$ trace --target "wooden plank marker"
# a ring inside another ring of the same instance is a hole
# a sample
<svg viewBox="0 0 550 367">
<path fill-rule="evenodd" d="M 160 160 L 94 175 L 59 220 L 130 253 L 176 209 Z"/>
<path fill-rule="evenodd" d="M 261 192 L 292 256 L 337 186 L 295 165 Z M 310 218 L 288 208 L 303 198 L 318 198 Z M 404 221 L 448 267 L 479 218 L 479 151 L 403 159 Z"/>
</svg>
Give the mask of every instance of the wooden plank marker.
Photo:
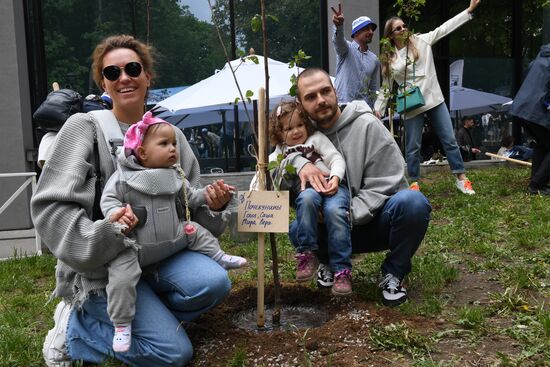
<svg viewBox="0 0 550 367">
<path fill-rule="evenodd" d="M 484 154 L 491 157 L 508 161 L 522 165 L 528 166 L 531 167 L 532 165 L 532 163 L 511 158 L 498 155 L 493 153 L 485 152 Z"/>
</svg>

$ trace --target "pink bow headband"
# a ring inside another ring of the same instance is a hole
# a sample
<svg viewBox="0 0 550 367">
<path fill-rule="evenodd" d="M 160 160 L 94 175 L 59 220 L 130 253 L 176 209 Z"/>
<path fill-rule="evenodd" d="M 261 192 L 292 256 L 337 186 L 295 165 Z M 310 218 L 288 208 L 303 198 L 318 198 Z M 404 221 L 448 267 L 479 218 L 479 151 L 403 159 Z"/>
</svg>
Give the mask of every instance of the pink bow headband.
<svg viewBox="0 0 550 367">
<path fill-rule="evenodd" d="M 142 120 L 130 126 L 125 135 L 124 140 L 124 144 L 125 153 L 127 157 L 132 154 L 137 157 L 137 150 L 142 144 L 146 133 L 149 127 L 156 124 L 169 124 L 169 123 L 157 117 L 154 117 L 150 111 L 148 111 L 143 116 Z"/>
</svg>

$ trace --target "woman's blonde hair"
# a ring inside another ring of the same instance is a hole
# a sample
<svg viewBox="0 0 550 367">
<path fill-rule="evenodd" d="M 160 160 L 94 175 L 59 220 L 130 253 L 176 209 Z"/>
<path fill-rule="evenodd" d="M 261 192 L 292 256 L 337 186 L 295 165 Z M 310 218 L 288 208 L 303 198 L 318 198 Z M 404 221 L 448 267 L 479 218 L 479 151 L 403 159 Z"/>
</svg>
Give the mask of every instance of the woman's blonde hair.
<svg viewBox="0 0 550 367">
<path fill-rule="evenodd" d="M 103 77 L 102 72 L 104 67 L 103 60 L 106 54 L 113 50 L 123 48 L 129 49 L 135 52 L 139 57 L 143 67 L 143 71 L 149 74 L 151 85 L 155 77 L 153 53 L 153 48 L 129 35 L 115 35 L 106 38 L 95 47 L 92 57 L 93 61 L 92 65 L 93 79 L 98 87 L 103 90 Z"/>
<path fill-rule="evenodd" d="M 270 144 L 274 146 L 285 143 L 283 126 L 281 121 L 283 117 L 290 115 L 290 119 L 294 116 L 302 120 L 307 129 L 308 136 L 310 136 L 314 133 L 315 129 L 312 122 L 306 113 L 302 108 L 301 105 L 296 102 L 281 102 L 271 113 L 269 121 L 269 134 Z"/>
<path fill-rule="evenodd" d="M 389 40 L 391 47 L 384 47 L 381 51 L 381 55 L 380 59 L 382 68 L 382 75 L 387 78 L 390 78 L 391 63 L 395 57 L 395 41 L 390 37 L 393 32 L 393 24 L 397 21 L 402 19 L 396 16 L 393 16 L 386 21 L 384 28 L 383 37 Z M 409 33 L 408 40 L 407 39 L 409 49 L 412 54 L 414 61 L 418 60 L 419 54 L 415 44 L 414 37 L 413 33 Z"/>
</svg>

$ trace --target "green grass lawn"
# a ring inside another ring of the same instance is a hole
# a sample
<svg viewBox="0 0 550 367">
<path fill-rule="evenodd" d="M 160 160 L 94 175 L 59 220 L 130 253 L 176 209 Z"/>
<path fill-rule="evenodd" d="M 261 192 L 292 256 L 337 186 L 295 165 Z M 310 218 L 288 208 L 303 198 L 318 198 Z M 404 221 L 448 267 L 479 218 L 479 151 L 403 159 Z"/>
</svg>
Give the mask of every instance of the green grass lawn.
<svg viewBox="0 0 550 367">
<path fill-rule="evenodd" d="M 408 276 L 407 284 L 412 300 L 398 309 L 402 314 L 432 317 L 454 325 L 452 332 L 468 339 L 475 349 L 475 342 L 487 336 L 505 336 L 517 342 L 520 351 L 514 354 L 500 353 L 499 357 L 501 366 L 549 365 L 550 355 L 550 198 L 526 195 L 529 169 L 512 167 L 501 167 L 468 172 L 477 194 L 473 196 L 461 195 L 454 187 L 454 178 L 447 172 L 432 172 L 420 185 L 433 206 L 432 220 L 426 237 L 414 261 L 413 272 Z M 54 284 L 55 259 L 50 254 L 39 257 L 26 257 L 0 262 L 0 366 L 42 366 L 41 349 L 44 336 L 53 323 L 52 316 L 56 302 L 46 303 Z M 380 342 L 389 347 L 408 351 L 418 366 L 441 365 L 425 363 L 431 345 L 436 348 L 443 335 L 430 335 L 420 342 L 411 337 L 414 332 L 399 324 L 388 328 L 373 329 L 371 335 L 373 343 Z M 357 257 L 354 267 L 354 292 L 360 299 L 379 301 L 374 281 L 384 254 Z M 228 252 L 247 257 L 252 262 L 245 272 L 231 272 L 232 281 L 237 288 L 240 282 L 255 278 L 256 243 L 243 244 L 234 243 L 228 236 L 223 236 L 223 245 Z M 292 280 L 294 276 L 293 250 L 285 236 L 278 235 L 278 242 L 281 276 L 284 280 Z M 266 282 L 270 282 L 271 273 L 266 271 Z M 474 293 L 479 287 L 481 296 L 477 298 Z M 268 264 L 270 254 L 266 254 Z"/>
</svg>

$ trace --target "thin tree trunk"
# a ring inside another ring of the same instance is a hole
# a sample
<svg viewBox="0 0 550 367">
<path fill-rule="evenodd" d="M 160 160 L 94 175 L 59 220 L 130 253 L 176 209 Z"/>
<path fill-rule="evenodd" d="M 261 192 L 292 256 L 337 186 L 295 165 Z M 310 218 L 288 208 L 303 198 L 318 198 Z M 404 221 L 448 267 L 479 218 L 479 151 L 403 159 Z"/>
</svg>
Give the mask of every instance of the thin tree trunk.
<svg viewBox="0 0 550 367">
<path fill-rule="evenodd" d="M 136 7 L 135 0 L 130 0 L 129 2 L 131 9 L 131 15 L 132 13 L 131 21 L 132 35 L 133 37 L 137 37 L 137 33 L 136 16 Z"/>
<path fill-rule="evenodd" d="M 272 255 L 272 261 L 274 284 L 274 302 L 272 316 L 272 325 L 280 325 L 281 304 L 280 299 L 280 283 L 278 265 L 278 257 L 275 234 L 270 232 L 270 243 Z M 265 0 L 261 0 L 261 6 L 262 28 L 263 39 L 264 59 L 265 75 L 266 97 L 265 101 L 266 105 L 265 107 L 266 121 L 269 121 L 269 75 L 268 60 L 269 54 L 268 50 L 267 29 L 266 19 Z M 267 180 L 267 190 L 271 190 L 273 189 L 271 180 Z M 266 177 L 270 177 L 265 166 L 266 173 Z M 268 144 L 266 144 L 265 149 L 268 149 Z M 268 124 L 266 124 L 266 129 L 268 129 Z M 269 136 L 268 131 L 266 136 Z"/>
<path fill-rule="evenodd" d="M 147 27 L 146 42 L 148 46 L 150 44 L 151 28 L 152 24 L 151 23 L 151 17 L 152 7 L 151 0 L 147 0 Z"/>
</svg>

